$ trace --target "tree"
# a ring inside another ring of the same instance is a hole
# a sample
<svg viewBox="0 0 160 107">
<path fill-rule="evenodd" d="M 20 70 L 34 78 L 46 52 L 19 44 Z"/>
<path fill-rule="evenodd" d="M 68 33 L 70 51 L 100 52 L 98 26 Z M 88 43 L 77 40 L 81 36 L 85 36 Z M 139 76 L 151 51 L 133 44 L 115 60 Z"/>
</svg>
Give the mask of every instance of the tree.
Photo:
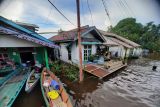
<svg viewBox="0 0 160 107">
<path fill-rule="evenodd" d="M 143 24 L 137 23 L 136 24 L 136 19 L 134 18 L 128 18 L 124 19 L 120 21 L 119 22 L 116 26 L 111 29 L 111 32 L 113 32 L 117 34 L 127 38 L 135 42 L 139 42 L 139 39 L 138 39 L 141 35 L 143 26 L 141 25 Z"/>
<path fill-rule="evenodd" d="M 116 26 L 109 29 L 109 32 L 112 32 L 122 36 L 142 45 L 143 48 L 148 49 L 154 51 L 160 51 L 160 24 L 158 25 L 156 25 L 152 22 L 147 23 L 144 27 L 141 23 L 137 23 L 135 18 L 127 18 L 125 19 L 124 19 L 120 21 L 119 22 Z"/>
<path fill-rule="evenodd" d="M 148 24 L 147 22 L 147 25 L 143 27 L 143 34 L 140 40 L 143 47 L 144 48 L 151 49 L 149 50 L 156 51 L 160 51 L 160 42 L 159 44 L 160 40 L 160 23 L 159 25 L 155 25 L 153 22 L 149 22 Z"/>
</svg>

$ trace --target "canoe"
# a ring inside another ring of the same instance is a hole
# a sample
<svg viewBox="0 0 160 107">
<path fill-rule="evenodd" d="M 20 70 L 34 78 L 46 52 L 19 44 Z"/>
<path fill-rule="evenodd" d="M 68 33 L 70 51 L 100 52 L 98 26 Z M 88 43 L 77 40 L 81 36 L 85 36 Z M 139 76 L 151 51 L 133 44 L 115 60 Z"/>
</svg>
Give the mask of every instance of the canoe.
<svg viewBox="0 0 160 107">
<path fill-rule="evenodd" d="M 1 76 L 0 74 L 0 87 L 8 81 L 6 80 L 8 80 L 13 76 L 17 74 L 17 71 L 16 70 L 12 70 L 8 72 L 12 72 L 11 73 L 4 76 Z"/>
<path fill-rule="evenodd" d="M 68 94 L 67 93 L 60 80 L 50 71 L 45 68 L 44 68 L 42 72 L 40 81 L 41 83 L 41 88 L 42 94 L 46 104 L 46 107 L 73 107 L 73 106 L 70 99 Z M 59 88 L 58 90 L 54 87 L 51 85 L 45 85 L 46 81 L 56 81 L 56 83 L 58 83 Z M 59 93 L 58 94 L 57 98 L 54 99 L 49 96 L 49 93 L 52 92 L 55 91 L 55 93 Z"/>
<path fill-rule="evenodd" d="M 25 85 L 25 90 L 28 94 L 29 93 L 31 92 L 38 82 L 40 78 L 40 73 L 36 73 L 34 69 L 33 69 L 28 78 L 27 77 L 26 87 Z"/>
<path fill-rule="evenodd" d="M 0 87 L 0 107 L 12 107 L 13 104 L 16 99 L 21 91 L 26 82 L 27 78 L 28 78 L 30 69 L 26 68 L 19 67 L 15 69 L 16 73 L 16 75 L 14 75 L 7 80 L 3 85 L 3 86 Z"/>
</svg>

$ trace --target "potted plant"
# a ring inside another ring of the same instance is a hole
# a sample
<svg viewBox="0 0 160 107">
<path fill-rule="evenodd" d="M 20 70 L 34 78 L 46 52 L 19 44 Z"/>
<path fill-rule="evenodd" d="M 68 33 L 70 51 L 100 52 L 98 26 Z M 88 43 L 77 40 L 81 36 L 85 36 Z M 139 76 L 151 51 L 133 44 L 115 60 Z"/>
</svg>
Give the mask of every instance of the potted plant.
<svg viewBox="0 0 160 107">
<path fill-rule="evenodd" d="M 90 55 L 89 57 L 89 61 L 93 62 L 95 57 L 95 55 Z"/>
</svg>

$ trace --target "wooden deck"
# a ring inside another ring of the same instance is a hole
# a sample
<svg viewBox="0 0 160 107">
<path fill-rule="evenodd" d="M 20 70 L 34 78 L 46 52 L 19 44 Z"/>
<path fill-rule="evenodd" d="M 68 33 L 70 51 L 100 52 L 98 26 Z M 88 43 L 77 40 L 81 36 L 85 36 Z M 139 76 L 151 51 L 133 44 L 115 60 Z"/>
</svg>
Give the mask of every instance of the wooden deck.
<svg viewBox="0 0 160 107">
<path fill-rule="evenodd" d="M 86 64 L 84 68 L 84 72 L 85 71 L 91 74 L 100 78 L 103 78 L 116 71 L 126 66 L 127 66 L 127 64 L 123 64 L 122 61 L 118 61 L 116 62 L 112 63 L 114 62 L 108 62 L 103 65 L 91 64 Z"/>
</svg>

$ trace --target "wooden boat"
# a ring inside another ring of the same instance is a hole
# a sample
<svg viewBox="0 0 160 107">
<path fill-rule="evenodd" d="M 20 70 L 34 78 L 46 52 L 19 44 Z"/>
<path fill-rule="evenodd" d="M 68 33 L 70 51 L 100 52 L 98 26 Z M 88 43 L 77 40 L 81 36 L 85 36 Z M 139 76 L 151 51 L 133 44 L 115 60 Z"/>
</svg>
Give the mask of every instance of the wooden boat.
<svg viewBox="0 0 160 107">
<path fill-rule="evenodd" d="M 16 68 L 14 72 L 16 72 L 16 75 L 12 75 L 0 88 L 0 107 L 11 107 L 19 94 L 26 82 L 27 78 L 28 78 L 30 69 L 29 68 L 25 68 L 20 67 Z"/>
<path fill-rule="evenodd" d="M 7 82 L 7 80 L 11 78 L 13 76 L 17 74 L 17 71 L 15 70 L 10 70 L 12 71 L 8 71 L 12 73 L 5 75 L 1 76 L 0 74 L 0 87 Z M 0 73 L 1 75 L 1 71 Z"/>
<path fill-rule="evenodd" d="M 45 68 L 44 68 L 41 75 L 41 80 L 40 78 L 41 82 L 41 88 L 42 94 L 43 96 L 47 107 L 73 107 L 73 106 L 69 97 L 69 96 L 66 91 L 59 79 L 50 71 Z M 44 85 L 45 82 L 47 81 L 51 81 L 53 80 L 57 82 L 59 86 L 59 90 L 56 90 L 57 91 L 59 95 L 55 100 L 54 98 L 54 100 L 49 97 L 48 94 L 50 92 L 54 90 L 55 90 L 52 86 L 51 85 L 45 86 Z"/>
<path fill-rule="evenodd" d="M 27 93 L 31 92 L 34 87 L 35 87 L 38 82 L 40 78 L 40 73 L 36 73 L 34 69 L 33 69 L 28 78 L 26 84 L 25 90 Z"/>
</svg>

